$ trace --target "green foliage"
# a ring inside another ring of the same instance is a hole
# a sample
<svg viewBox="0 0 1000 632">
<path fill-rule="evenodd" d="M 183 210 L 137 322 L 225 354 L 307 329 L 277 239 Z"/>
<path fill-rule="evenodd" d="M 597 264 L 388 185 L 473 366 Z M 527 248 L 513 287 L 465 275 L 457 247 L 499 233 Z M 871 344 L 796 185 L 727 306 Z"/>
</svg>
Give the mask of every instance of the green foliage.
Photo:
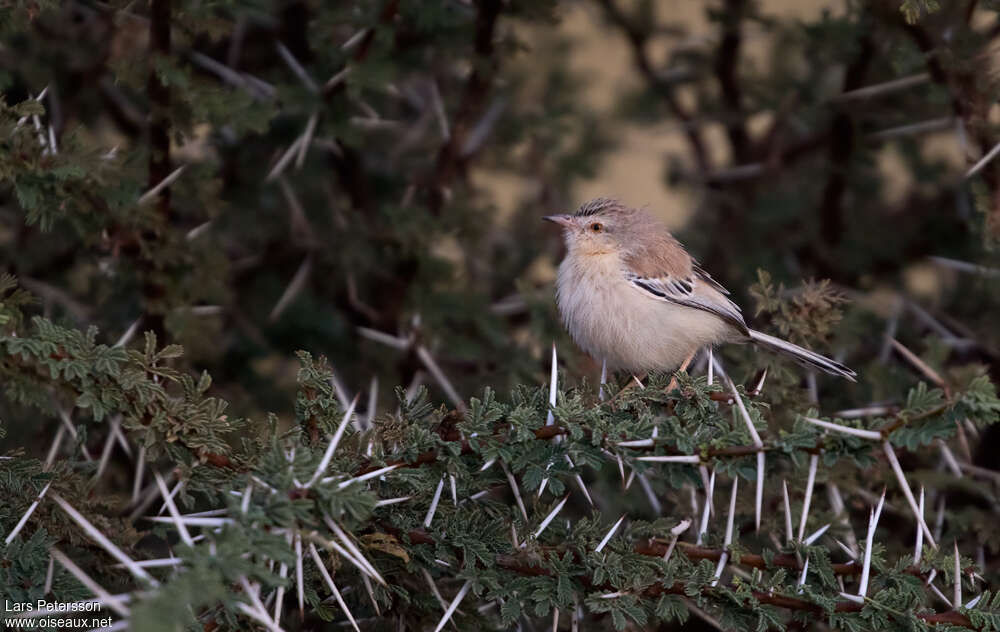
<svg viewBox="0 0 1000 632">
<path fill-rule="evenodd" d="M 439 610 L 434 601 L 411 601 L 425 571 L 443 587 L 451 576 L 470 580 L 503 606 L 483 622 L 506 627 L 521 617 L 549 617 L 553 609 L 571 612 L 579 601 L 592 616 L 607 615 L 614 628 L 689 618 L 685 597 L 720 616 L 722 625 L 763 630 L 786 626 L 785 614 L 769 595 L 784 595 L 832 614 L 840 591 L 831 551 L 819 545 L 793 549 L 810 560 L 809 583 L 798 586 L 798 573 L 776 565 L 776 555 L 788 552 L 750 534 L 732 545 L 734 563 L 759 550 L 767 563 L 748 577 L 717 585 L 715 562 L 689 556 L 689 544 L 678 545 L 668 563 L 646 548 L 653 542 L 669 542 L 680 516 L 647 520 L 635 515 L 597 552 L 613 520 L 596 512 L 569 521 L 545 520 L 566 497 L 580 494 L 578 478 L 611 453 L 627 469 L 645 477 L 653 495 L 680 504 L 698 478 L 691 465 L 655 465 L 638 458 L 660 454 L 698 454 L 720 474 L 754 480 L 753 452 L 739 452 L 751 443 L 740 415 L 710 398 L 719 389 L 681 372 L 675 389 L 666 391 L 671 375 L 651 374 L 644 389 L 633 389 L 602 403 L 588 387 L 560 389 L 553 412 L 562 434 L 540 440 L 535 431 L 544 429 L 546 386 L 521 390 L 507 401 L 488 389 L 460 415 L 431 406 L 423 389 L 411 397 L 399 390 L 399 413 L 378 417 L 370 428 L 353 423 L 340 431 L 343 415 L 326 361 L 301 352 L 295 424 L 286 433 L 261 425 L 237 447 L 215 442 L 232 428 L 217 425 L 226 402 L 205 395 L 212 382 L 204 375 L 197 383 L 168 365 L 182 354 L 176 344 L 160 348 L 149 334 L 142 349 L 127 350 L 94 344 L 96 332 L 80 335 L 35 318 L 33 332 L 12 332 L 4 341 L 7 370 L 28 380 L 87 393 L 88 380 L 104 384 L 109 396 L 96 423 L 120 417 L 129 435 L 146 444 L 151 463 L 211 449 L 228 460 L 186 458 L 187 505 L 199 494 L 224 505 L 230 522 L 191 547 L 174 544 L 181 561 L 162 586 L 134 605 L 130 621 L 143 629 L 170 629 L 211 620 L 227 628 L 246 616 L 243 582 L 259 584 L 261 592 L 297 586 L 296 550 L 327 551 L 339 586 L 361 587 L 360 559 L 343 547 L 355 546 L 390 584 L 374 586 L 372 596 L 386 608 L 404 601 L 433 617 Z M 919 383 L 895 417 L 907 423 L 891 434 L 894 443 L 915 450 L 952 434 L 956 414 L 979 426 L 995 422 L 1000 404 L 992 384 L 981 376 L 949 395 Z M 870 447 L 858 438 L 820 432 L 814 425 L 800 425 L 772 434 L 767 404 L 740 392 L 765 441 L 769 472 L 803 472 L 803 455 L 820 445 L 831 480 L 841 458 L 861 464 Z M 871 602 L 862 611 L 830 615 L 842 628 L 886 628 L 914 624 L 900 613 L 928 606 L 923 588 L 906 563 L 890 563 L 885 546 L 877 544 Z M 45 550 L 53 541 L 40 526 L 18 535 L 8 549 L 7 579 L 36 589 L 47 568 Z M 64 489 L 81 475 L 68 468 L 53 479 L 19 457 L 3 463 L 8 479 L 20 482 L 54 480 Z M 344 616 L 319 605 L 328 588 L 306 553 L 303 592 L 325 620 Z M 500 468 L 510 468 L 529 518 L 495 491 L 510 488 Z M 348 604 L 354 617 L 374 616 L 371 600 L 355 589 Z M 650 435 L 659 436 L 652 451 L 617 447 L 619 440 Z M 920 573 L 936 567 L 947 579 L 951 558 L 929 553 Z M 356 478 L 388 464 L 411 464 L 363 483 Z M 722 514 L 712 519 L 706 545 L 719 546 Z M 737 505 L 738 523 L 754 512 L 746 491 Z M 25 507 L 16 502 L 2 520 L 9 530 Z M 990 626 L 995 606 L 968 614 Z M 331 460 L 324 458 L 329 438 L 342 431 Z M 168 541 L 175 528 L 168 524 L 151 532 Z M 779 516 L 767 515 L 762 529 L 780 528 Z M 952 421 L 947 426 L 930 423 L 939 416 Z M 379 499 L 406 499 L 402 503 L 380 504 Z"/>
</svg>

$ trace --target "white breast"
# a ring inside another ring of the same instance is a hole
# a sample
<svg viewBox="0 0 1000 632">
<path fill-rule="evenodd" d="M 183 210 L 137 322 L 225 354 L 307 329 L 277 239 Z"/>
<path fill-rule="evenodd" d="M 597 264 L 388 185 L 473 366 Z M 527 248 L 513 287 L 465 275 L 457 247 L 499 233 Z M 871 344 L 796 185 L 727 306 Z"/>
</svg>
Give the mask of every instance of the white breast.
<svg viewBox="0 0 1000 632">
<path fill-rule="evenodd" d="M 731 334 L 725 322 L 706 312 L 649 297 L 630 285 L 624 278 L 621 261 L 616 254 L 576 255 L 570 252 L 560 266 L 557 281 L 557 303 L 567 329 L 580 347 L 599 361 L 606 360 L 610 368 L 622 369 L 637 374 L 644 371 L 676 369 L 690 354 L 701 347 L 726 340 Z"/>
</svg>

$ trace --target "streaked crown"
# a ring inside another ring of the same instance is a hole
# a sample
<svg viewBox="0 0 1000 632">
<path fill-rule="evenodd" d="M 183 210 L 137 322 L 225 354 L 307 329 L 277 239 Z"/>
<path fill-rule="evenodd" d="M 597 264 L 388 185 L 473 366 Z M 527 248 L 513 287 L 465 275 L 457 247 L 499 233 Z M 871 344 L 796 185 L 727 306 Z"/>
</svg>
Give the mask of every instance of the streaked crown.
<svg viewBox="0 0 1000 632">
<path fill-rule="evenodd" d="M 618 210 L 623 208 L 621 202 L 616 199 L 604 197 L 598 197 L 582 204 L 575 213 L 575 217 L 583 217 L 592 216 L 608 210 Z"/>
</svg>

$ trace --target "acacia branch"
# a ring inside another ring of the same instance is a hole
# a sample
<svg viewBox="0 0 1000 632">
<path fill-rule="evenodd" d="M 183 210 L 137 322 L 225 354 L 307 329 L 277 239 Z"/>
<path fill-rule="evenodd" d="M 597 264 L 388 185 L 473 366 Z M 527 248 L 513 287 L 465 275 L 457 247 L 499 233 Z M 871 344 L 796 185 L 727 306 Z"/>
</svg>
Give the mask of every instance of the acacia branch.
<svg viewBox="0 0 1000 632">
<path fill-rule="evenodd" d="M 427 194 L 426 205 L 435 215 L 445 202 L 446 191 L 455 177 L 464 177 L 468 156 L 463 153 L 468 138 L 485 110 L 485 106 L 498 68 L 498 62 L 494 55 L 494 40 L 496 26 L 503 4 L 501 0 L 481 0 L 478 5 L 475 23 L 473 67 L 466 82 L 457 112 L 451 124 L 451 133 L 439 149 L 434 167 L 426 184 Z"/>
<path fill-rule="evenodd" d="M 707 149 L 698 127 L 695 123 L 691 114 L 685 110 L 676 97 L 672 83 L 663 79 L 657 72 L 649 58 L 646 47 L 651 30 L 637 24 L 612 0 L 598 0 L 608 19 L 622 31 L 631 46 L 635 65 L 653 92 L 661 96 L 673 115 L 682 123 L 682 128 L 694 155 L 696 164 L 703 176 L 711 170 Z"/>
<path fill-rule="evenodd" d="M 752 596 L 757 602 L 790 610 L 810 612 L 820 615 L 827 611 L 821 606 L 805 599 L 769 592 L 753 591 Z M 553 571 L 539 564 L 537 559 L 529 560 L 523 556 L 501 555 L 496 558 L 497 566 L 524 576 L 555 576 Z M 976 629 L 968 617 L 956 611 L 939 613 L 929 612 L 917 613 L 917 617 L 929 623 L 946 623 L 957 626 Z M 687 594 L 687 585 L 681 581 L 669 585 L 658 583 L 643 590 L 643 596 L 653 597 L 665 594 Z M 723 552 L 697 547 L 685 547 L 684 551 L 691 559 L 709 559 L 718 560 Z M 842 613 L 861 612 L 863 604 L 845 600 L 836 602 L 833 612 Z M 777 555 L 772 566 L 801 569 L 794 557 L 790 555 Z M 768 568 L 761 556 L 743 555 L 737 563 L 757 568 Z M 410 531 L 410 541 L 416 543 L 433 543 L 434 539 L 424 534 Z M 658 547 L 644 550 L 637 548 L 636 553 L 659 556 L 665 552 Z M 614 590 L 608 586 L 594 586 L 589 577 L 579 577 L 580 581 L 590 588 Z M 717 590 L 711 586 L 705 586 L 701 588 L 702 594 L 710 595 Z M 854 571 L 861 571 L 854 565 L 833 565 L 835 574 L 840 566 L 855 566 Z"/>
<path fill-rule="evenodd" d="M 746 163 L 750 158 L 751 142 L 743 123 L 742 91 L 737 74 L 742 36 L 740 25 L 746 8 L 746 0 L 726 0 L 722 13 L 723 29 L 722 37 L 713 64 L 716 76 L 721 87 L 725 108 L 727 133 L 732 147 L 734 160 L 738 164 Z"/>
</svg>

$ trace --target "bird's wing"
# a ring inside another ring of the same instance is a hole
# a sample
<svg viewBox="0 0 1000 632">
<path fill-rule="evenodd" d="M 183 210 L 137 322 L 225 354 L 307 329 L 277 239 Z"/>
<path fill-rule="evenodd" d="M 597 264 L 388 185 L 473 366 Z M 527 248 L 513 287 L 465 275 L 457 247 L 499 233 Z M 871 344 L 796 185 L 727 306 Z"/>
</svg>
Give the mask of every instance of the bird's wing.
<svg viewBox="0 0 1000 632">
<path fill-rule="evenodd" d="M 726 297 L 727 291 L 697 265 L 676 241 L 671 239 L 660 248 L 647 250 L 625 260 L 624 275 L 627 282 L 648 297 L 709 312 L 721 318 L 742 332 L 749 334 L 739 306 Z"/>
<path fill-rule="evenodd" d="M 723 286 L 714 280 L 696 261 L 692 260 L 693 272 L 705 282 L 711 286 L 714 289 L 724 295 L 729 295 L 729 291 Z"/>
</svg>

